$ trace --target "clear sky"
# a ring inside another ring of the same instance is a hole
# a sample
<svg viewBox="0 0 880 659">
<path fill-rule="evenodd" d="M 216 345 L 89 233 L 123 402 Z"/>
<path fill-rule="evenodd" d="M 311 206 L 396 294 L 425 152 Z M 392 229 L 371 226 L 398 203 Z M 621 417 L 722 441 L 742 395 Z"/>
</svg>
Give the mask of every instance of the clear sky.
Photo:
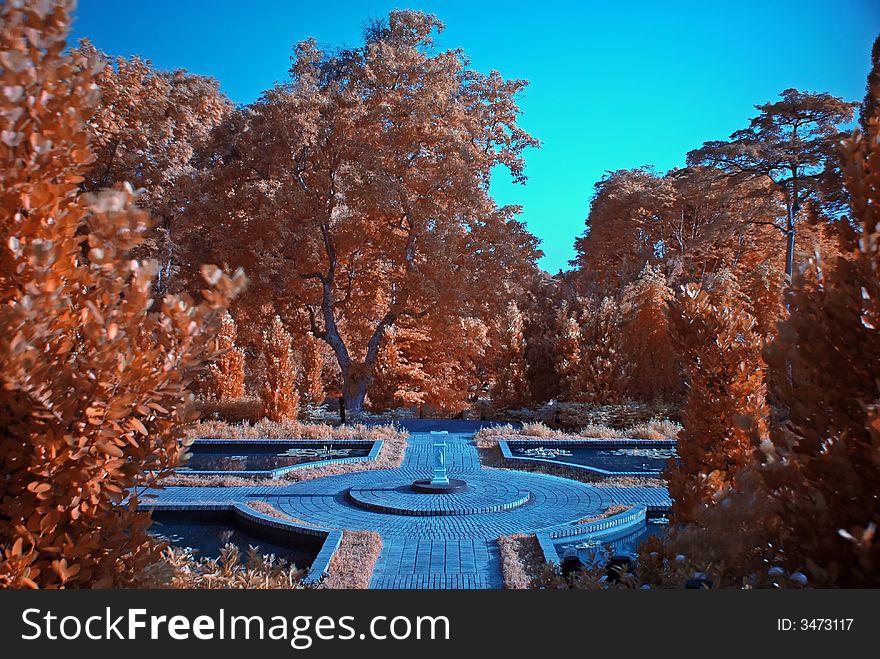
<svg viewBox="0 0 880 659">
<path fill-rule="evenodd" d="M 531 81 L 522 99 L 522 125 L 543 142 L 541 149 L 526 152 L 528 184 L 518 186 L 499 176 L 492 186 L 498 203 L 521 204 L 530 230 L 542 239 L 542 267 L 555 273 L 573 257 L 573 241 L 582 231 L 594 185 L 605 171 L 651 164 L 662 170 L 683 165 L 686 152 L 707 140 L 724 138 L 748 122 L 755 104 L 771 100 L 786 87 L 828 92 L 856 101 L 863 97 L 872 41 L 880 31 L 880 3 L 875 0 L 773 0 L 725 2 L 530 1 L 328 0 L 211 0 L 79 0 L 73 38 L 87 37 L 109 54 L 141 55 L 163 69 L 181 68 L 218 78 L 224 91 L 237 103 L 253 102 L 262 91 L 286 76 L 292 44 L 310 36 L 329 46 L 359 44 L 362 21 L 396 8 L 420 9 L 438 15 L 448 26 L 439 41 L 442 47 L 463 47 L 479 71 L 499 70 L 503 75 Z"/>
</svg>

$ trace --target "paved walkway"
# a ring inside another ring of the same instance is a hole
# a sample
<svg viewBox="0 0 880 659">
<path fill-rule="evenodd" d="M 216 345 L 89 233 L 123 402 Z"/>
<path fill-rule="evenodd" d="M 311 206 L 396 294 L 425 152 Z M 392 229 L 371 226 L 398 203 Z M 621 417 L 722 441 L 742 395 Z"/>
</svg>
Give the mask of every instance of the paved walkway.
<svg viewBox="0 0 880 659">
<path fill-rule="evenodd" d="M 405 486 L 419 478 L 430 477 L 433 455 L 431 433 L 411 433 L 403 463 L 399 469 L 366 471 L 322 478 L 281 487 L 207 488 L 168 488 L 159 492 L 160 504 L 215 503 L 261 499 L 299 520 L 324 528 L 378 531 L 384 544 L 373 574 L 371 588 L 503 588 L 497 539 L 501 535 L 550 529 L 597 515 L 615 503 L 667 504 L 667 491 L 655 488 L 597 488 L 575 481 L 548 475 L 482 468 L 470 434 L 448 434 L 446 455 L 450 476 L 466 480 L 472 487 L 469 492 L 458 495 L 419 495 L 407 493 Z M 430 513 L 431 499 L 445 496 L 441 504 L 447 514 Z"/>
</svg>

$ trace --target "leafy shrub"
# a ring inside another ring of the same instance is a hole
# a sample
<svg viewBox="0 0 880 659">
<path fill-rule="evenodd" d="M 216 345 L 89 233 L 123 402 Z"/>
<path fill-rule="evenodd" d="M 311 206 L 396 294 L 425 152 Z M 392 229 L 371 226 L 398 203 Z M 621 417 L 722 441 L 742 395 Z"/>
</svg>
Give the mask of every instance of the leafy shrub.
<svg viewBox="0 0 880 659">
<path fill-rule="evenodd" d="M 772 428 L 771 443 L 762 444 L 765 464 L 760 471 L 784 521 L 779 536 L 789 567 L 805 566 L 816 584 L 839 587 L 880 586 L 880 544 L 874 539 L 880 519 L 880 502 L 876 496 L 880 475 L 880 260 L 880 115 L 866 119 L 867 133 L 857 132 L 842 143 L 844 177 L 851 200 L 852 217 L 861 226 L 861 234 L 848 237 L 853 252 L 827 267 L 817 258 L 804 273 L 796 275 L 785 296 L 791 317 L 779 324 L 779 334 L 766 350 L 774 396 L 788 413 L 788 420 Z M 880 84 L 875 83 L 869 93 L 880 97 Z"/>
<path fill-rule="evenodd" d="M 708 292 L 698 286 L 689 285 L 682 290 L 670 312 L 673 332 L 687 377 L 687 400 L 684 412 L 684 429 L 679 433 L 678 452 L 681 462 L 667 472 L 675 519 L 680 522 L 692 521 L 695 508 L 710 504 L 727 489 L 735 485 L 739 471 L 753 461 L 752 435 L 765 436 L 767 412 L 764 377 L 765 365 L 760 353 L 762 342 L 755 329 L 755 319 L 747 311 L 745 302 L 732 281 L 724 285 Z M 741 424 L 745 418 L 751 419 L 748 429 Z"/>
<path fill-rule="evenodd" d="M 150 515 L 136 511 L 140 490 L 158 481 L 179 459 L 181 425 L 192 419 L 189 385 L 207 359 L 215 357 L 222 310 L 244 282 L 240 272 L 232 280 L 213 267 L 202 268 L 210 286 L 197 306 L 188 296 L 167 296 L 158 303 L 150 294 L 156 263 L 128 259 L 129 252 L 142 243 L 150 222 L 145 212 L 134 208 L 131 187 L 87 195 L 78 193 L 83 173 L 92 161 L 85 124 L 98 100 L 93 88 L 93 62 L 63 52 L 70 21 L 66 3 L 21 2 L 0 4 L 0 89 L 0 196 L 5 221 L 0 229 L 0 325 L 0 429 L 0 584 L 16 587 L 130 586 L 156 556 L 157 546 L 146 533 Z"/>
<path fill-rule="evenodd" d="M 245 395 L 245 358 L 244 351 L 235 345 L 237 330 L 235 322 L 231 315 L 227 312 L 223 317 L 219 339 L 219 345 L 222 352 L 216 360 L 208 366 L 208 376 L 205 380 L 206 388 L 210 397 L 220 401 L 239 399 Z"/>
<path fill-rule="evenodd" d="M 299 393 L 296 386 L 298 369 L 294 360 L 292 337 L 285 329 L 280 317 L 275 315 L 270 326 L 264 333 L 263 340 L 266 365 L 266 381 L 260 391 L 264 412 L 268 419 L 277 422 L 296 418 L 299 405 Z"/>
</svg>

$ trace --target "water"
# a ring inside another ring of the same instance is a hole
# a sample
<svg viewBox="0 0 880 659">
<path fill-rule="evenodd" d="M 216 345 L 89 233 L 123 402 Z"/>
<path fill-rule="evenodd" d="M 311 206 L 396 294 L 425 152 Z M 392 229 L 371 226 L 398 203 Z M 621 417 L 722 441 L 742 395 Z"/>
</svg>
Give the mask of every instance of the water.
<svg viewBox="0 0 880 659">
<path fill-rule="evenodd" d="M 574 446 L 567 448 L 549 446 L 512 446 L 511 451 L 515 457 L 529 457 L 588 466 L 610 472 L 655 472 L 662 471 L 667 467 L 669 460 L 677 457 L 673 448 L 632 447 L 599 449 L 581 446 Z"/>
<path fill-rule="evenodd" d="M 149 532 L 177 547 L 193 549 L 198 557 L 219 558 L 220 549 L 229 541 L 237 546 L 245 561 L 249 545 L 258 546 L 260 555 L 271 554 L 300 568 L 310 567 L 320 548 L 320 540 L 295 536 L 285 537 L 283 532 L 270 529 L 250 530 L 230 513 L 223 511 L 190 512 L 186 511 L 154 511 L 152 515 L 153 523 Z"/>
<path fill-rule="evenodd" d="M 190 448 L 191 458 L 177 471 L 265 471 L 323 460 L 367 456 L 370 449 L 369 445 L 355 446 L 317 442 L 313 444 L 249 444 L 245 442 L 232 442 L 220 444 L 205 444 L 195 443 Z"/>
</svg>

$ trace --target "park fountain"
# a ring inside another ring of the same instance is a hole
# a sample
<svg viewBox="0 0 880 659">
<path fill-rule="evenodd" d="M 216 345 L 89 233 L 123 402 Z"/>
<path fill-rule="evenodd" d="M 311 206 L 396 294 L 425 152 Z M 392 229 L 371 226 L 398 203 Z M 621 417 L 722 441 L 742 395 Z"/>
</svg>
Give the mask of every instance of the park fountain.
<svg viewBox="0 0 880 659">
<path fill-rule="evenodd" d="M 467 483 L 463 479 L 449 478 L 447 469 L 446 452 L 446 443 L 445 439 L 449 431 L 432 431 L 433 440 L 432 445 L 433 459 L 432 478 L 416 480 L 412 484 L 412 489 L 416 492 L 426 494 L 449 494 L 462 492 L 468 489 Z"/>
</svg>

